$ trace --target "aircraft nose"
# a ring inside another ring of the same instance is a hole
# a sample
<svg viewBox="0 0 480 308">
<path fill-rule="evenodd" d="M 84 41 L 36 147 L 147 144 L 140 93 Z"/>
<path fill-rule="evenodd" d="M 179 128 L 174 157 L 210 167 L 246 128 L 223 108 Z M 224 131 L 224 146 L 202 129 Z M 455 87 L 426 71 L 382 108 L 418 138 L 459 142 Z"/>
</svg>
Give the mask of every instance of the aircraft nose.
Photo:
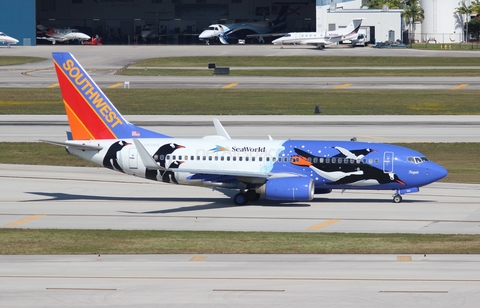
<svg viewBox="0 0 480 308">
<path fill-rule="evenodd" d="M 429 169 L 428 173 L 432 180 L 432 182 L 437 181 L 447 176 L 448 175 L 448 171 L 443 167 L 437 164 L 432 164 L 432 165 Z"/>
</svg>

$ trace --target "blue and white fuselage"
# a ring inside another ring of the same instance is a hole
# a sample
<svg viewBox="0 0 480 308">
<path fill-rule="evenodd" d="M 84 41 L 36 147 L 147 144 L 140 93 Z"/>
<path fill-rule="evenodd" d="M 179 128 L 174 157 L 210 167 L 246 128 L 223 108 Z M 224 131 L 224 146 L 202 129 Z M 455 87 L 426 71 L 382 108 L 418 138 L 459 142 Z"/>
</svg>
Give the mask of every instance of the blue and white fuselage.
<svg viewBox="0 0 480 308">
<path fill-rule="evenodd" d="M 216 138 L 196 139 L 179 139 L 175 138 L 153 139 L 148 138 L 139 140 L 144 148 L 157 164 L 165 169 L 150 169 L 145 166 L 133 139 L 122 139 L 126 145 L 115 154 L 121 172 L 162 182 L 208 187 L 218 187 L 253 191 L 265 195 L 267 199 L 295 201 L 311 200 L 314 193 L 327 193 L 334 189 L 396 190 L 398 195 L 408 192 L 416 192 L 420 187 L 436 181 L 446 176 L 447 172 L 444 168 L 430 161 L 422 154 L 408 148 L 385 144 L 344 141 L 288 140 L 254 140 L 227 139 L 220 137 Z M 103 148 L 95 153 L 72 148 L 68 149 L 70 153 L 103 166 L 107 151 L 119 140 L 95 140 L 90 142 Z"/>
</svg>

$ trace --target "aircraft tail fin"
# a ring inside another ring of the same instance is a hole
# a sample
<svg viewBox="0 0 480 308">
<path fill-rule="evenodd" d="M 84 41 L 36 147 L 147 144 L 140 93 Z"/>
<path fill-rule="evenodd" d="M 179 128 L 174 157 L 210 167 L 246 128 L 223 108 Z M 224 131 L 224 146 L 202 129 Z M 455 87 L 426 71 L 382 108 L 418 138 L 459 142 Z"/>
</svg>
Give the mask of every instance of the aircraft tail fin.
<svg viewBox="0 0 480 308">
<path fill-rule="evenodd" d="M 362 22 L 364 18 L 359 18 L 355 19 L 352 19 L 352 20 L 349 24 L 344 30 L 344 38 L 348 40 L 351 39 L 356 39 L 358 35 L 358 32 L 361 26 Z"/>
<path fill-rule="evenodd" d="M 287 4 L 283 4 L 281 8 L 277 17 L 274 21 L 275 25 L 277 23 L 284 22 L 286 21 L 288 13 L 289 5 Z"/>
<path fill-rule="evenodd" d="M 53 52 L 52 54 L 54 63 L 71 131 L 72 140 L 112 139 L 135 138 L 168 138 L 168 136 L 135 126 L 125 119 L 110 101 L 76 59 L 69 52 Z"/>
</svg>

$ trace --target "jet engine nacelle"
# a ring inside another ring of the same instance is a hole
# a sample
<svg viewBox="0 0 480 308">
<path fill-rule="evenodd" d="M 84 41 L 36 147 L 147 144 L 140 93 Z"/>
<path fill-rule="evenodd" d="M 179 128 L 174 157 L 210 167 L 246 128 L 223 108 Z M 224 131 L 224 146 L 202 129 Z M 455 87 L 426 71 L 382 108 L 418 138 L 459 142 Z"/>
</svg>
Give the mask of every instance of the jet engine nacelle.
<svg viewBox="0 0 480 308">
<path fill-rule="evenodd" d="M 311 178 L 301 177 L 289 177 L 285 178 L 274 178 L 270 179 L 264 184 L 255 190 L 257 193 L 265 195 L 267 199 L 271 200 L 286 201 L 308 201 L 313 199 L 314 195 L 314 182 Z"/>
</svg>

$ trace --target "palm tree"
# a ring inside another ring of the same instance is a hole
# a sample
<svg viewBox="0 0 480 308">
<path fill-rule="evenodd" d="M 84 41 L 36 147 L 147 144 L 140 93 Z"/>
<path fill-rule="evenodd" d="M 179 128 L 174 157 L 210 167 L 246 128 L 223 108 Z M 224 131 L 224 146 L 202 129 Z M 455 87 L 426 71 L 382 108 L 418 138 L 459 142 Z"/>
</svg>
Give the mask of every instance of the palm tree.
<svg viewBox="0 0 480 308">
<path fill-rule="evenodd" d="M 465 15 L 467 16 L 465 20 L 464 21 L 464 29 L 466 29 L 465 40 L 465 42 L 468 42 L 468 20 L 472 13 L 472 5 L 468 6 L 466 5 L 465 0 L 464 0 L 460 3 L 460 6 L 456 8 L 456 9 L 455 13 L 461 16 L 463 21 L 463 16 Z M 474 3 L 476 3 L 480 5 L 479 0 L 474 1 Z"/>
<path fill-rule="evenodd" d="M 402 15 L 406 22 L 406 24 L 410 26 L 410 41 L 413 41 L 415 38 L 414 29 L 415 31 L 415 22 L 418 21 L 422 22 L 424 19 L 424 11 L 419 2 L 419 0 L 408 0 L 410 1 L 405 1 L 405 5 L 403 14 Z"/>
</svg>

